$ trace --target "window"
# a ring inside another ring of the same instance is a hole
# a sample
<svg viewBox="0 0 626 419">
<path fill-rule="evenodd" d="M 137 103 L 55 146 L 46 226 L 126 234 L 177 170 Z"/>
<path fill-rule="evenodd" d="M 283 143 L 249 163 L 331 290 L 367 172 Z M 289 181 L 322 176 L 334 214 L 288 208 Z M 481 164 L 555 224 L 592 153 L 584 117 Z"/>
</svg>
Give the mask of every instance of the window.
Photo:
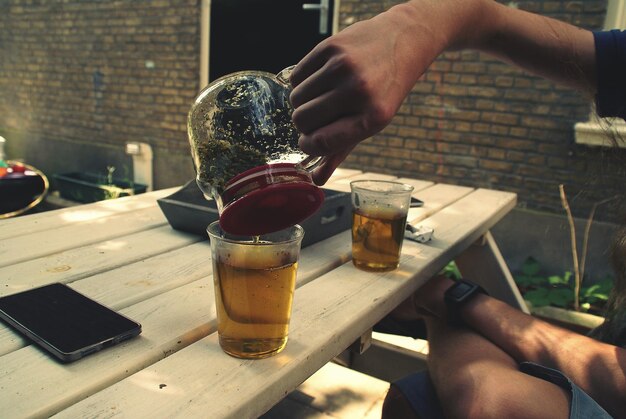
<svg viewBox="0 0 626 419">
<path fill-rule="evenodd" d="M 626 138 L 626 122 L 619 118 L 601 118 L 597 117 L 596 112 L 592 110 L 588 121 L 575 123 L 575 142 L 578 144 L 584 144 L 592 146 L 614 146 L 609 142 L 610 135 L 614 138 Z M 607 6 L 607 14 L 605 20 L 605 29 L 626 29 L 626 0 L 609 0 Z M 626 141 L 619 141 L 618 145 L 623 148 L 626 148 Z"/>
</svg>

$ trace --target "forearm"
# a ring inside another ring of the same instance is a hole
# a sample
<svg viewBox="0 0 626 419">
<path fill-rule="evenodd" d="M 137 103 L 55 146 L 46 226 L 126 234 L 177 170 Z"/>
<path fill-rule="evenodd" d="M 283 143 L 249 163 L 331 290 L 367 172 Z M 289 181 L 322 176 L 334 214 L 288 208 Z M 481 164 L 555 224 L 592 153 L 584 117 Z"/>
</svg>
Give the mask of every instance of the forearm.
<svg viewBox="0 0 626 419">
<path fill-rule="evenodd" d="M 593 96 L 596 89 L 595 66 L 595 47 L 592 33 L 588 31 L 558 20 L 505 6 L 493 0 L 413 0 L 408 3 L 421 18 L 415 19 L 422 22 L 426 16 L 429 24 L 437 32 L 443 43 L 443 50 L 474 49 L 484 52 L 511 63 L 532 73 L 572 87 Z"/>
<path fill-rule="evenodd" d="M 596 341 L 585 336 L 554 326 L 514 309 L 501 301 L 484 296 L 480 296 L 463 308 L 462 314 L 467 325 L 501 348 L 518 362 L 529 361 L 560 370 L 587 392 L 592 397 L 612 413 L 623 412 L 626 407 L 626 350 Z"/>
<path fill-rule="evenodd" d="M 595 64 L 595 47 L 593 35 L 590 31 L 548 17 L 510 8 L 497 4 L 495 11 L 496 21 L 500 22 L 478 48 L 499 57 L 535 74 L 569 86 L 591 95 L 595 93 L 596 87 Z"/>
<path fill-rule="evenodd" d="M 493 6 L 498 4 L 490 0 L 411 0 L 392 8 L 378 16 L 389 15 L 401 20 L 409 37 L 406 44 L 409 49 L 406 58 L 412 63 L 414 77 L 420 77 L 432 62 L 442 53 L 448 50 L 474 48 L 483 43 L 495 30 L 491 16 L 497 11 Z"/>
</svg>

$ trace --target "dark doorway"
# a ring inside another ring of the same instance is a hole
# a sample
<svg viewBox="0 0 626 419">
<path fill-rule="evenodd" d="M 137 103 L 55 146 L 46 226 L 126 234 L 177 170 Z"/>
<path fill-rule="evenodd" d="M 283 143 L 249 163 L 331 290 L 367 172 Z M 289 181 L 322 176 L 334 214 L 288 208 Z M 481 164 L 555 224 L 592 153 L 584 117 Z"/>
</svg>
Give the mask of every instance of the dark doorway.
<svg viewBox="0 0 626 419">
<path fill-rule="evenodd" d="M 211 0 L 210 23 L 209 82 L 223 75 L 242 70 L 262 70 L 276 73 L 286 67 L 295 64 L 318 43 L 332 33 L 332 18 L 334 11 L 334 0 Z M 328 2 L 328 16 L 324 19 L 319 7 L 323 6 Z M 322 34 L 320 30 L 325 20 L 326 32 Z"/>
</svg>

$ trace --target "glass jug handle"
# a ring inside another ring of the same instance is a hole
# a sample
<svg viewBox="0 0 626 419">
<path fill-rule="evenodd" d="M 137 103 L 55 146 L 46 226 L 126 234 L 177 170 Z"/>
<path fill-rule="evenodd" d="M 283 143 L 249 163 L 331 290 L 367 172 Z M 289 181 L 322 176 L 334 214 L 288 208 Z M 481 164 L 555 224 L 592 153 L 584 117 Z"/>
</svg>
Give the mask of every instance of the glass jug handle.
<svg viewBox="0 0 626 419">
<path fill-rule="evenodd" d="M 280 71 L 276 76 L 277 80 L 289 91 L 291 91 L 291 84 L 289 79 L 292 71 L 295 67 L 295 64 Z M 312 171 L 320 165 L 322 161 L 322 157 L 318 156 L 313 157 L 314 156 L 308 156 L 298 164 L 307 171 L 310 172 Z"/>
<path fill-rule="evenodd" d="M 292 71 L 295 67 L 295 65 L 290 65 L 292 66 L 287 67 L 279 72 L 276 76 L 279 82 L 284 85 L 284 86 L 290 90 L 291 90 L 290 76 Z"/>
</svg>

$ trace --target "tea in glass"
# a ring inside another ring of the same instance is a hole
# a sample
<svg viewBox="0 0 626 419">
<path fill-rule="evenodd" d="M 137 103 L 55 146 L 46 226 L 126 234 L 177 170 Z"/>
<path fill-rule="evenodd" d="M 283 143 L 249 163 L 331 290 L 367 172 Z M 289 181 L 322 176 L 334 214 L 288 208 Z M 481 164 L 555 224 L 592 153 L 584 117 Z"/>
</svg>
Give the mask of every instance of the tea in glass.
<svg viewBox="0 0 626 419">
<path fill-rule="evenodd" d="M 299 225 L 282 231 L 261 236 L 234 236 L 224 232 L 216 221 L 208 229 L 211 241 L 214 283 L 220 346 L 228 354 L 242 358 L 264 358 L 280 352 L 286 345 L 297 271 L 297 264 L 303 231 Z"/>
<path fill-rule="evenodd" d="M 363 180 L 351 182 L 353 211 L 352 230 L 352 257 L 353 263 L 357 268 L 368 271 L 388 271 L 396 269 L 399 265 L 400 257 L 410 200 L 410 195 L 413 190 L 412 186 L 396 182 Z"/>
</svg>

